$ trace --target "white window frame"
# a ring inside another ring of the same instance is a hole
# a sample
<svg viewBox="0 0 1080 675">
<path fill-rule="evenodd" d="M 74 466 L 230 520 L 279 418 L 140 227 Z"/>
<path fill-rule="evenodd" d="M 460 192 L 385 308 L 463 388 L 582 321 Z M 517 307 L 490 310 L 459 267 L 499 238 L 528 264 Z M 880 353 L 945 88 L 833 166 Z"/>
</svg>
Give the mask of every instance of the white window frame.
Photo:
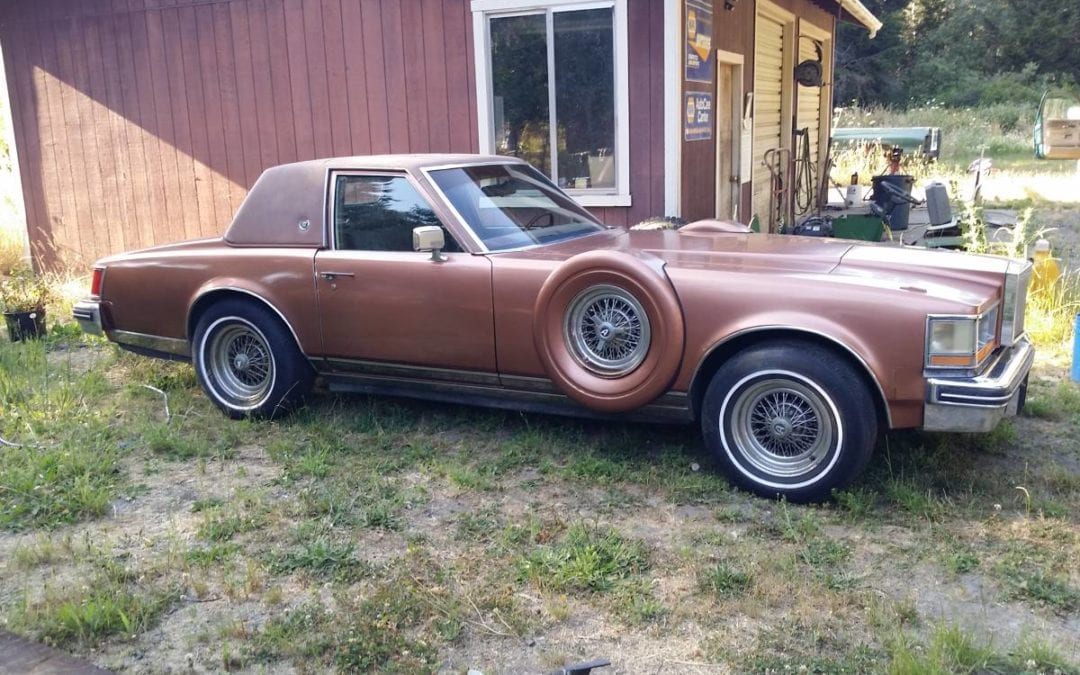
<svg viewBox="0 0 1080 675">
<path fill-rule="evenodd" d="M 479 150 L 482 154 L 495 154 L 493 119 L 493 102 L 490 66 L 491 46 L 488 19 L 502 15 L 542 12 L 548 17 L 549 34 L 552 14 L 558 12 L 607 8 L 613 8 L 615 123 L 616 184 L 614 189 L 591 188 L 587 189 L 565 189 L 582 206 L 605 207 L 631 207 L 629 147 L 628 41 L 627 0 L 602 0 L 594 1 L 572 0 L 472 0 L 474 53 L 476 79 Z M 550 108 L 557 115 L 554 102 L 555 90 L 549 92 Z M 553 66 L 554 52 L 549 46 L 548 53 L 549 72 Z M 554 152 L 557 145 L 551 144 Z"/>
</svg>

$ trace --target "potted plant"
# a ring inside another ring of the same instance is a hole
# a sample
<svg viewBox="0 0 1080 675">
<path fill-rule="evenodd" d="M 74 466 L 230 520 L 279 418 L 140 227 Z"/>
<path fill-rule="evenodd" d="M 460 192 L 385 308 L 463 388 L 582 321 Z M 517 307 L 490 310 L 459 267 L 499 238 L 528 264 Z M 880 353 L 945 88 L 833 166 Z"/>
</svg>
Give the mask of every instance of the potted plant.
<svg viewBox="0 0 1080 675">
<path fill-rule="evenodd" d="M 25 339 L 35 339 L 43 337 L 46 332 L 46 305 L 52 294 L 50 288 L 41 278 L 36 276 L 29 270 L 20 270 L 0 279 L 0 308 L 3 312 L 10 340 L 16 342 Z"/>
</svg>

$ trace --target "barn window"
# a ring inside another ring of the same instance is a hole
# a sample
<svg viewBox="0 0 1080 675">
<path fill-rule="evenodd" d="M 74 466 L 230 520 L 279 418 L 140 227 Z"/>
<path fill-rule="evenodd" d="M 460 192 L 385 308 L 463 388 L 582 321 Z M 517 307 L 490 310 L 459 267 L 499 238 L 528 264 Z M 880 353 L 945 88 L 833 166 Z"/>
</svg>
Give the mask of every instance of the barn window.
<svg viewBox="0 0 1080 675">
<path fill-rule="evenodd" d="M 557 1 L 538 4 L 533 0 L 473 0 L 474 34 L 476 45 L 481 152 L 519 157 L 531 163 L 583 204 L 593 206 L 629 206 L 627 65 L 626 52 L 626 0 L 610 0 L 605 2 Z"/>
</svg>

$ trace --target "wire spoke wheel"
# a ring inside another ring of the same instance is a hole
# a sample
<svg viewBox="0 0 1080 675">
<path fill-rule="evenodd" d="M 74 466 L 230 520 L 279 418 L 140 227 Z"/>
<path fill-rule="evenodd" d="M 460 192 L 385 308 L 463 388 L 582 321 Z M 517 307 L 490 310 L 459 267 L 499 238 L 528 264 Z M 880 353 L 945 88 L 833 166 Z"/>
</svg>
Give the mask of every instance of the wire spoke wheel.
<svg viewBox="0 0 1080 675">
<path fill-rule="evenodd" d="M 207 345 L 206 360 L 210 367 L 210 372 L 221 395 L 234 405 L 241 406 L 253 405 L 262 400 L 273 386 L 274 378 L 274 359 L 270 348 L 262 334 L 252 326 L 241 322 L 229 322 L 219 327 L 211 336 Z"/>
<path fill-rule="evenodd" d="M 768 378 L 753 382 L 738 393 L 732 405 L 731 430 L 735 442 L 748 462 L 760 471 L 776 477 L 794 478 L 814 472 L 827 458 L 835 443 L 837 422 L 831 413 L 829 404 L 818 391 L 798 381 L 781 378 Z"/>
<path fill-rule="evenodd" d="M 651 334 L 648 318 L 642 306 L 634 297 L 617 287 L 604 285 L 589 288 L 582 292 L 569 304 L 564 334 L 571 352 L 581 365 L 593 372 L 604 377 L 618 377 L 631 372 L 641 364 L 649 349 Z"/>
</svg>

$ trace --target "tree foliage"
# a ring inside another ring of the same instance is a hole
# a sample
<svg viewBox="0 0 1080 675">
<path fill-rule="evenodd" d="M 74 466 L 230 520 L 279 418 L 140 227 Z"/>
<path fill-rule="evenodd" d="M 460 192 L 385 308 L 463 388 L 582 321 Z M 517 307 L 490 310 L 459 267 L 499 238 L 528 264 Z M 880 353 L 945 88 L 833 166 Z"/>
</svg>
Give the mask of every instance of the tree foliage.
<svg viewBox="0 0 1080 675">
<path fill-rule="evenodd" d="M 1073 0 L 866 0 L 865 4 L 883 21 L 884 26 L 873 41 L 861 27 L 843 24 L 838 28 L 836 70 L 837 76 L 836 99 L 837 103 L 883 104 L 903 106 L 933 103 L 955 106 L 1037 102 L 1044 89 L 1076 90 L 1076 78 L 1080 76 L 1080 4 Z"/>
</svg>

